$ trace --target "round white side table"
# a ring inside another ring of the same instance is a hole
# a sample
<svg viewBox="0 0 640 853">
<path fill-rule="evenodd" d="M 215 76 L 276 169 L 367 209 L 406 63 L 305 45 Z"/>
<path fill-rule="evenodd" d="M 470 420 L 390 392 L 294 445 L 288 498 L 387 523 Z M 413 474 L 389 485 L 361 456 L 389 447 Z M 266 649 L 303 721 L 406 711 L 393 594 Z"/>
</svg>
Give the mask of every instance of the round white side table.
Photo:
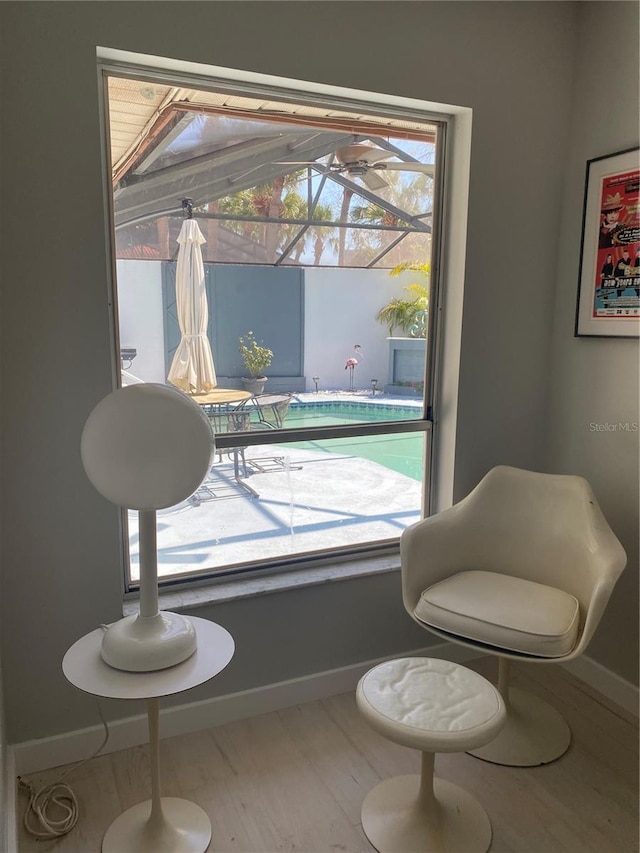
<svg viewBox="0 0 640 853">
<path fill-rule="evenodd" d="M 147 700 L 151 767 L 151 798 L 127 810 L 114 821 L 106 832 L 102 846 L 103 853 L 122 853 L 129 850 L 138 853 L 205 853 L 211 839 L 211 824 L 207 815 L 199 806 L 186 800 L 160 796 L 159 751 L 159 698 L 190 689 L 207 681 L 222 671 L 233 657 L 235 647 L 232 636 L 222 626 L 201 618 L 189 617 L 196 631 L 197 649 L 190 658 L 172 667 L 152 672 L 130 672 L 113 668 L 104 662 L 100 653 L 103 630 L 97 629 L 78 640 L 66 653 L 62 666 L 65 676 L 70 683 L 87 693 L 107 698 Z"/>
</svg>

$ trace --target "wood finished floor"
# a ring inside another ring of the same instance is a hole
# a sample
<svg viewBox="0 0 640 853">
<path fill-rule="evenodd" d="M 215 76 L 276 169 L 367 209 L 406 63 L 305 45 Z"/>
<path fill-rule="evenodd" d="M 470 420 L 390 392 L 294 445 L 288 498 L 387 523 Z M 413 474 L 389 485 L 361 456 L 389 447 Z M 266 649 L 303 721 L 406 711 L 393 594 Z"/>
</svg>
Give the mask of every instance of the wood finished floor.
<svg viewBox="0 0 640 853">
<path fill-rule="evenodd" d="M 270 853 L 274 851 L 372 853 L 360 824 L 360 808 L 366 793 L 385 777 L 419 772 L 419 754 L 384 740 L 360 719 L 352 692 L 161 742 L 162 795 L 183 797 L 199 804 L 209 814 L 214 832 L 209 853 Z M 492 853 L 636 853 L 638 849 L 638 727 L 635 719 L 559 667 L 528 664 L 513 667 L 513 683 L 549 700 L 562 712 L 572 728 L 573 740 L 569 752 L 552 764 L 532 769 L 499 767 L 462 754 L 439 755 L 436 760 L 436 774 L 459 784 L 475 795 L 489 813 L 493 827 Z M 148 756 L 144 746 L 96 758 L 68 778 L 80 804 L 80 819 L 72 833 L 54 842 L 37 842 L 20 830 L 19 853 L 98 853 L 107 826 L 124 810 L 148 797 Z M 468 666 L 493 679 L 495 660 L 474 661 Z M 39 785 L 56 780 L 59 769 L 30 776 Z M 26 799 L 20 794 L 19 807 L 24 810 Z"/>
</svg>

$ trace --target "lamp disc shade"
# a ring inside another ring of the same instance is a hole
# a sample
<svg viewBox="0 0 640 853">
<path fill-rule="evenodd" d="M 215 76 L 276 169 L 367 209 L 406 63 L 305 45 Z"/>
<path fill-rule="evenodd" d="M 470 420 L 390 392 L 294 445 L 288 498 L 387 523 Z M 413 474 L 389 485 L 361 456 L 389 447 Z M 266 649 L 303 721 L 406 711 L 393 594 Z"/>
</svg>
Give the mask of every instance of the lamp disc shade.
<svg viewBox="0 0 640 853">
<path fill-rule="evenodd" d="M 157 384 L 137 384 L 118 389 L 107 396 L 94 408 L 86 422 L 81 439 L 81 457 L 87 476 L 97 490 L 111 502 L 127 508 L 145 511 L 156 510 L 172 506 L 189 497 L 198 488 L 208 471 L 214 450 L 213 437 L 209 420 L 198 405 L 177 389 Z"/>
</svg>

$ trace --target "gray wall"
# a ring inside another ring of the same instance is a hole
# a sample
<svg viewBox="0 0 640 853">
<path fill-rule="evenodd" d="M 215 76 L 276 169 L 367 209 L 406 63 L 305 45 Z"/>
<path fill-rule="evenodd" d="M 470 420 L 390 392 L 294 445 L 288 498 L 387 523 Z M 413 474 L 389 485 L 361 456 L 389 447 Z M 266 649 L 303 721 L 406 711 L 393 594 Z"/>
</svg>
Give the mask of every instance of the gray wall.
<svg viewBox="0 0 640 853">
<path fill-rule="evenodd" d="M 638 432 L 592 431 L 591 424 L 639 423 L 639 352 L 637 339 L 573 338 L 573 330 L 581 233 L 582 208 L 586 160 L 638 145 L 639 62 L 638 51 L 638 3 L 585 3 L 580 20 L 580 36 L 570 149 L 567 163 L 563 214 L 560 233 L 550 381 L 551 403 L 547 427 L 549 470 L 582 474 L 590 481 L 605 514 L 626 548 L 629 560 L 627 569 L 620 580 L 588 654 L 636 684 L 638 677 L 638 494 L 639 449 Z M 615 87 L 610 85 L 601 62 L 594 57 L 615 57 Z"/>
<path fill-rule="evenodd" d="M 59 663 L 67 647 L 86 631 L 121 615 L 116 510 L 94 492 L 82 471 L 78 450 L 81 430 L 89 411 L 111 388 L 107 271 L 95 57 L 99 45 L 473 107 L 474 113 L 466 283 L 455 492 L 460 495 L 497 461 L 533 467 L 543 465 L 550 341 L 562 191 L 570 121 L 578 7 L 572 3 L 316 3 L 242 2 L 3 3 L 4 118 L 0 129 L 4 166 L 1 193 L 3 248 L 0 258 L 5 285 L 2 325 L 4 512 L 2 558 L 9 567 L 2 597 L 2 624 L 9 735 L 15 742 L 96 723 L 94 704 L 64 682 Z M 231 629 L 239 651 L 228 671 L 197 694 L 222 693 L 413 648 L 428 640 L 401 610 L 399 578 L 389 575 L 228 604 L 201 612 Z M 112 715 L 133 713 L 125 703 L 113 703 Z"/>
<path fill-rule="evenodd" d="M 1 657 L 0 660 L 0 853 L 9 853 L 10 822 L 13 818 L 10 805 L 14 801 L 10 796 L 9 785 L 14 782 L 8 778 L 8 750 L 4 712 L 4 695 L 2 687 L 2 680 Z"/>
</svg>

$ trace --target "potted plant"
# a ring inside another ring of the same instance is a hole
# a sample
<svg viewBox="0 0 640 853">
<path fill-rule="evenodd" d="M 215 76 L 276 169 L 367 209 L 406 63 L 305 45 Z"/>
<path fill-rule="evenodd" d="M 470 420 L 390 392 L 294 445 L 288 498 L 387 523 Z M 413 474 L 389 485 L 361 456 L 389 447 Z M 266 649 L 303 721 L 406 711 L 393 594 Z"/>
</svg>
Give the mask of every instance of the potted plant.
<svg viewBox="0 0 640 853">
<path fill-rule="evenodd" d="M 258 343 L 252 331 L 248 331 L 246 335 L 239 338 L 239 350 L 244 365 L 250 377 L 243 377 L 242 381 L 245 388 L 253 394 L 262 393 L 267 379 L 263 372 L 272 364 L 273 352 L 262 343 Z"/>
</svg>

